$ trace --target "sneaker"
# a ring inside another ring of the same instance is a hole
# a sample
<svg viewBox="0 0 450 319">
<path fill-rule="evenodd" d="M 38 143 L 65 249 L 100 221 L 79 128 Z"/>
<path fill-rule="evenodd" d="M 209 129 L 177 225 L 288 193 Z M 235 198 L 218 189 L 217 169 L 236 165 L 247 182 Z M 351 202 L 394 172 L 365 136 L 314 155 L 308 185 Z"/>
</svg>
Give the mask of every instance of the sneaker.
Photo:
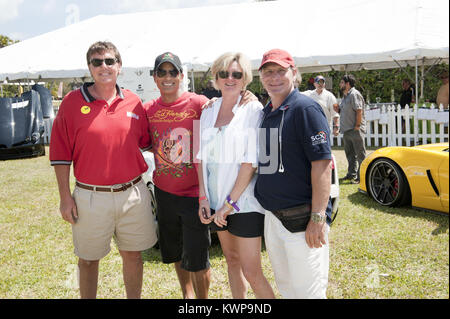
<svg viewBox="0 0 450 319">
<path fill-rule="evenodd" d="M 360 180 L 355 178 L 356 179 L 351 179 L 351 184 L 360 184 Z"/>
<path fill-rule="evenodd" d="M 339 178 L 339 182 L 342 182 L 348 180 L 353 180 L 354 178 L 354 177 L 347 175 L 345 177 Z"/>
</svg>

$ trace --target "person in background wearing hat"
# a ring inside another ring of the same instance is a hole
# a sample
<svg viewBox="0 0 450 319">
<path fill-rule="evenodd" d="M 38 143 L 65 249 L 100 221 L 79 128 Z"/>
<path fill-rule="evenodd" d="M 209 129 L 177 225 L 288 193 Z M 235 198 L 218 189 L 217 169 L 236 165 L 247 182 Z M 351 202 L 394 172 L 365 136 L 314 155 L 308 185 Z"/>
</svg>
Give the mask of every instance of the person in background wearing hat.
<svg viewBox="0 0 450 319">
<path fill-rule="evenodd" d="M 193 154 L 194 139 L 199 139 L 194 134 L 194 122 L 200 119 L 203 107 L 209 100 L 204 96 L 189 92 L 183 92 L 181 84 L 184 76 L 181 62 L 178 56 L 168 51 L 158 56 L 155 60 L 153 77 L 162 97 L 151 101 L 144 105 L 149 123 L 156 168 L 153 172 L 153 181 L 155 185 L 155 194 L 157 205 L 157 214 L 160 249 L 163 263 L 174 263 L 184 298 L 207 298 L 210 282 L 210 266 L 209 257 L 210 235 L 208 225 L 201 223 L 197 213 L 199 205 L 198 201 L 199 191 L 198 176 Z M 252 99 L 257 99 L 252 95 L 246 94 L 242 99 L 242 105 Z"/>
<path fill-rule="evenodd" d="M 339 114 L 333 109 L 338 106 L 337 100 L 333 94 L 325 88 L 325 78 L 319 74 L 314 80 L 315 90 L 309 90 L 301 93 L 310 97 L 320 104 L 327 118 L 328 124 L 329 122 L 330 132 L 331 130 L 336 137 L 339 132 Z"/>
<path fill-rule="evenodd" d="M 359 91 L 354 87 L 356 81 L 354 76 L 350 74 L 343 76 L 340 82 L 340 88 L 342 91 L 344 96 L 340 104 L 336 109 L 336 112 L 340 113 L 340 127 L 343 134 L 343 138 L 345 154 L 348 162 L 348 168 L 346 176 L 338 180 L 341 182 L 347 180 L 354 184 L 359 184 L 360 180 L 360 165 L 366 156 L 365 141 L 365 119 L 364 112 L 365 102 L 363 97 Z"/>
<path fill-rule="evenodd" d="M 69 93 L 62 102 L 52 128 L 50 148 L 50 161 L 55 170 L 60 196 L 60 211 L 64 220 L 72 224 L 73 240 L 76 254 L 78 257 L 80 298 L 95 298 L 97 291 L 99 261 L 109 253 L 111 239 L 114 235 L 123 263 L 123 276 L 127 298 L 140 298 L 143 275 L 143 266 L 141 251 L 151 248 L 157 241 L 155 221 L 151 213 L 151 202 L 148 190 L 140 175 L 148 169 L 140 150 L 150 149 L 149 128 L 145 111 L 139 97 L 127 90 L 120 89 L 116 82 L 122 66 L 121 57 L 116 47 L 110 42 L 95 42 L 87 51 L 87 64 L 94 82 L 85 84 L 80 88 Z M 70 167 L 73 161 L 76 185 L 72 195 L 70 191 Z"/>
<path fill-rule="evenodd" d="M 441 75 L 440 78 L 443 84 L 442 85 L 439 90 L 437 95 L 436 102 L 438 107 L 442 104 L 444 109 L 448 109 L 449 107 L 449 84 L 448 71 L 444 71 Z"/>
<path fill-rule="evenodd" d="M 258 174 L 255 186 L 255 196 L 262 207 L 266 209 L 264 234 L 267 249 L 274 273 L 277 286 L 283 298 L 325 298 L 328 281 L 329 255 L 328 237 L 331 214 L 330 187 L 331 183 L 331 161 L 330 132 L 328 122 L 321 106 L 311 98 L 304 95 L 294 88 L 295 81 L 300 81 L 301 77 L 290 54 L 280 49 L 273 49 L 264 54 L 259 71 L 261 80 L 271 99 L 263 111 L 263 118 L 259 137 L 260 141 Z"/>
</svg>

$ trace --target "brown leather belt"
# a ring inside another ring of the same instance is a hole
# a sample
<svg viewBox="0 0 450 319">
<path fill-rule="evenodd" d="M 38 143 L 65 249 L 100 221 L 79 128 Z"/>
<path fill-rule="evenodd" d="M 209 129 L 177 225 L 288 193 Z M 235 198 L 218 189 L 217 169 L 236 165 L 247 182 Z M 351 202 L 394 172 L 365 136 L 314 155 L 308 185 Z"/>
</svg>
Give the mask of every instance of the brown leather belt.
<svg viewBox="0 0 450 319">
<path fill-rule="evenodd" d="M 140 176 L 130 182 L 122 184 L 120 184 L 110 187 L 106 187 L 90 186 L 82 184 L 77 181 L 76 186 L 80 187 L 80 188 L 93 191 L 106 192 L 120 192 L 124 191 L 138 183 L 143 178 Z"/>
</svg>

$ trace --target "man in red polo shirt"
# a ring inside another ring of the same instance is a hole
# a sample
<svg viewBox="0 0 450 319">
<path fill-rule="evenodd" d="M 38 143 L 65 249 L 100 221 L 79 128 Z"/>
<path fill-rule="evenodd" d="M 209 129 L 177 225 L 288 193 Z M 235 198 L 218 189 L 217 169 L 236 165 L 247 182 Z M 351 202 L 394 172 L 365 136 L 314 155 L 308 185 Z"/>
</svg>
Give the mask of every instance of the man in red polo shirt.
<svg viewBox="0 0 450 319">
<path fill-rule="evenodd" d="M 127 90 L 121 90 L 116 83 L 117 77 L 121 69 L 122 61 L 117 48 L 110 42 L 96 42 L 87 51 L 87 61 L 94 83 L 86 83 L 78 90 L 70 92 L 64 99 L 53 124 L 50 147 L 50 161 L 55 170 L 60 196 L 60 209 L 63 219 L 72 224 L 73 238 L 75 253 L 79 258 L 80 284 L 80 298 L 96 298 L 99 260 L 109 254 L 111 238 L 114 234 L 123 262 L 123 276 L 128 298 L 139 298 L 141 293 L 143 272 L 141 252 L 153 246 L 157 240 L 155 223 L 151 214 L 150 195 L 140 175 L 148 169 L 140 150 L 150 149 L 149 129 L 145 111 L 139 97 Z M 73 163 L 76 184 L 72 197 L 69 180 L 71 163 Z"/>
</svg>

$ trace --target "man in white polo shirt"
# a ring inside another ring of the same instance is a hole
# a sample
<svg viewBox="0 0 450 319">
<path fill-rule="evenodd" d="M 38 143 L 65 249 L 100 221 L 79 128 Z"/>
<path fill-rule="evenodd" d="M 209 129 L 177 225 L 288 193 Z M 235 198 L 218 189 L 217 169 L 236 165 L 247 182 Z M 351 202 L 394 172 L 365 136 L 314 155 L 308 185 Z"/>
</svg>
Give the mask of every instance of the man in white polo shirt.
<svg viewBox="0 0 450 319">
<path fill-rule="evenodd" d="M 322 108 L 327 118 L 330 128 L 330 132 L 331 130 L 336 137 L 339 133 L 339 113 L 335 112 L 334 107 L 335 105 L 338 106 L 337 100 L 333 94 L 325 88 L 325 78 L 320 75 L 315 77 L 314 82 L 315 90 L 311 90 L 300 92 L 310 97 L 316 101 Z"/>
</svg>

